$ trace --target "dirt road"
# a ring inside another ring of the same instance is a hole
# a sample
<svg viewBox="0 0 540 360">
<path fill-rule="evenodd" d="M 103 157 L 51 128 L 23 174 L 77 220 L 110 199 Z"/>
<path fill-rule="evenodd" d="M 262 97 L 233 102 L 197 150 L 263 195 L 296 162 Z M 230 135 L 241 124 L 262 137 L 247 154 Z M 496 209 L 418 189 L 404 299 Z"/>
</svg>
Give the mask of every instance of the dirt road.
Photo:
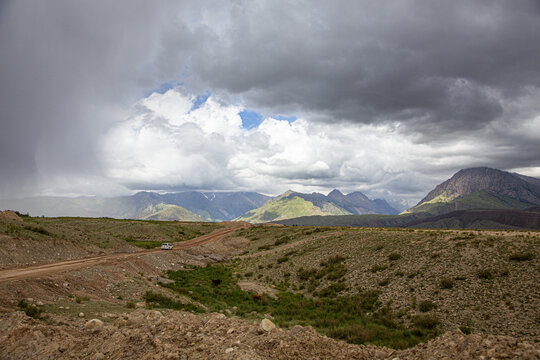
<svg viewBox="0 0 540 360">
<path fill-rule="evenodd" d="M 166 251 L 159 249 L 152 249 L 129 253 L 119 253 L 94 257 L 71 260 L 19 268 L 0 270 L 0 283 L 29 278 L 33 278 L 60 272 L 98 265 L 109 264 L 113 264 L 126 259 L 156 253 L 165 253 Z M 245 224 L 233 225 L 225 229 L 219 230 L 190 240 L 175 244 L 174 250 L 168 251 L 176 251 L 205 244 L 219 239 L 230 233 L 246 226 Z"/>
</svg>

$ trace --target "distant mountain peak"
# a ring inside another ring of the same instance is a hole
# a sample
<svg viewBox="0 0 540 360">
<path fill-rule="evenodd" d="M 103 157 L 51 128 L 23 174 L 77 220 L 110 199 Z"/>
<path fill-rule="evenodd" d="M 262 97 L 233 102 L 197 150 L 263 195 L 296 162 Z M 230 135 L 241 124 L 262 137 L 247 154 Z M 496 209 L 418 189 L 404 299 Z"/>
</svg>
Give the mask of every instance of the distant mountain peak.
<svg viewBox="0 0 540 360">
<path fill-rule="evenodd" d="M 340 190 L 336 189 L 335 189 L 331 191 L 327 196 L 331 198 L 343 198 L 345 196 Z"/>
<path fill-rule="evenodd" d="M 487 167 L 476 167 L 459 170 L 449 179 L 438 185 L 431 191 L 414 207 L 406 211 L 406 213 L 427 211 L 433 213 L 442 213 L 450 211 L 477 208 L 486 208 L 519 209 L 534 205 L 540 205 L 540 188 L 538 179 L 525 177 L 521 175 Z"/>
<path fill-rule="evenodd" d="M 275 198 L 274 200 L 279 200 L 287 197 L 291 195 L 296 193 L 296 192 L 290 189 L 286 191 L 280 195 Z"/>
<path fill-rule="evenodd" d="M 449 201 L 461 196 L 481 191 L 485 191 L 526 201 L 535 204 L 538 200 L 538 194 L 535 193 L 534 185 L 520 177 L 505 171 L 486 167 L 476 167 L 472 168 L 463 169 L 454 174 L 451 178 L 440 184 L 425 197 L 419 204 L 440 198 Z"/>
</svg>

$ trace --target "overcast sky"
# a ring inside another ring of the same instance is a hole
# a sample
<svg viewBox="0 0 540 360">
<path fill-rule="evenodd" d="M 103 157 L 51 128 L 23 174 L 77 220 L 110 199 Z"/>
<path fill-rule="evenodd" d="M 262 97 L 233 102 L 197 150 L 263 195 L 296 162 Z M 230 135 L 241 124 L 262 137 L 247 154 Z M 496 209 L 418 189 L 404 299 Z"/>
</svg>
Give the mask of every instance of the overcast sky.
<svg viewBox="0 0 540 360">
<path fill-rule="evenodd" d="M 191 189 L 203 190 L 256 191 L 274 195 L 287 190 L 328 192 L 336 187 L 347 193 L 359 189 L 370 196 L 412 204 L 459 169 L 476 166 L 488 166 L 540 177 L 540 1 L 408 1 L 170 1 L 65 1 L 0 1 L 0 198 L 40 195 L 123 195 L 139 190 L 176 191 Z"/>
</svg>

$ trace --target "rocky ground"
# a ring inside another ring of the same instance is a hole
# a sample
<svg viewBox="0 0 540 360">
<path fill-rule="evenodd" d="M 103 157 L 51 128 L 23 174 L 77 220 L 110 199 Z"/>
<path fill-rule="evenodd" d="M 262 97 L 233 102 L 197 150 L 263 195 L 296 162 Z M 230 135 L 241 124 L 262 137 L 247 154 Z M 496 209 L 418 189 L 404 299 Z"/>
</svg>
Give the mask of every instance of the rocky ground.
<svg viewBox="0 0 540 360">
<path fill-rule="evenodd" d="M 197 315 L 181 311 L 157 311 L 140 309 L 128 314 L 117 314 L 105 321 L 97 319 L 49 319 L 48 323 L 30 318 L 21 312 L 14 312 L 0 316 L 0 359 L 151 359 L 354 359 L 540 359 L 540 348 L 536 345 L 512 337 L 479 335 L 465 335 L 458 330 L 449 332 L 430 342 L 407 350 L 400 351 L 372 346 L 353 345 L 331 339 L 321 335 L 309 327 L 296 326 L 289 330 L 272 328 L 272 323 L 265 320 L 254 323 L 216 313 Z M 59 322 L 55 326 L 49 322 Z"/>
<path fill-rule="evenodd" d="M 247 359 L 513 359 L 540 359 L 540 346 L 536 341 L 519 336 L 497 336 L 482 334 L 465 335 L 455 328 L 427 343 L 405 350 L 395 350 L 372 346 L 354 345 L 324 337 L 310 327 L 293 326 L 289 329 L 272 328 L 270 323 L 261 324 L 261 318 L 242 319 L 232 314 L 211 313 L 195 314 L 183 311 L 146 309 L 142 298 L 147 290 L 165 294 L 183 303 L 189 300 L 157 284 L 168 280 L 163 278 L 164 271 L 181 269 L 187 265 L 203 265 L 227 260 L 245 251 L 253 242 L 244 236 L 233 236 L 182 251 L 165 251 L 67 272 L 50 274 L 41 277 L 0 283 L 0 359 Z M 253 279 L 245 279 L 239 283 L 247 289 L 253 288 L 257 291 L 268 292 L 271 286 Z M 16 304 L 24 298 L 29 307 L 44 310 L 43 314 L 32 318 L 20 310 Z M 50 251 L 58 251 L 64 244 L 51 238 L 47 244 Z M 24 247 L 14 243 L 12 251 L 27 251 Z M 19 238 L 5 236 L 4 241 L 17 242 Z M 9 259 L 16 259 L 13 253 Z"/>
</svg>

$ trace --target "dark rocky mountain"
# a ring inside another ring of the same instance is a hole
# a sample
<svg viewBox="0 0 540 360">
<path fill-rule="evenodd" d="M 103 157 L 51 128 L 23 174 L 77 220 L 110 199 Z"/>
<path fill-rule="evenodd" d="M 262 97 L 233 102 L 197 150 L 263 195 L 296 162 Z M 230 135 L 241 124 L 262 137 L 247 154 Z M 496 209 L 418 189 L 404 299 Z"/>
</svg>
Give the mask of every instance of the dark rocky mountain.
<svg viewBox="0 0 540 360">
<path fill-rule="evenodd" d="M 448 180 L 440 184 L 415 206 L 403 213 L 428 212 L 434 214 L 441 214 L 453 211 L 478 208 L 509 209 L 525 209 L 535 205 L 540 205 L 540 179 L 533 178 L 486 167 L 462 169 Z"/>
<path fill-rule="evenodd" d="M 202 217 L 216 221 L 231 220 L 236 218 L 249 211 L 259 207 L 272 198 L 255 192 L 198 192 L 192 191 L 187 192 L 164 194 L 161 197 L 165 203 L 181 206 Z"/>
</svg>

